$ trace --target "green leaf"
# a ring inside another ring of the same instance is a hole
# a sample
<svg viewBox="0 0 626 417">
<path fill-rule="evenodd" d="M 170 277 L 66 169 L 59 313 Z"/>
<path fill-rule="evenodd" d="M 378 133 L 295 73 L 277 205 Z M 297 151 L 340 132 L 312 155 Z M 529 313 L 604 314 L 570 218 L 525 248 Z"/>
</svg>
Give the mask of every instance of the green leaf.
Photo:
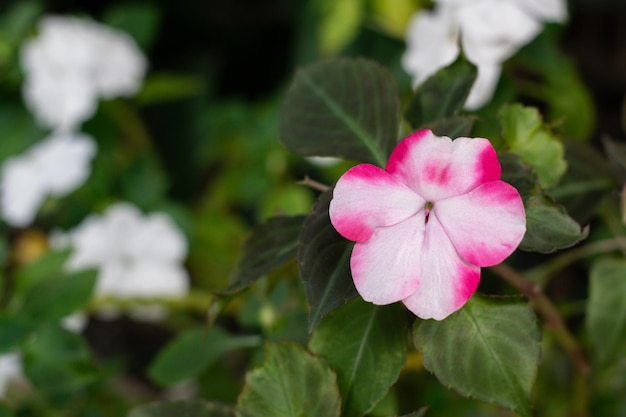
<svg viewBox="0 0 626 417">
<path fill-rule="evenodd" d="M 504 138 L 513 153 L 517 154 L 534 169 L 537 174 L 542 187 L 547 188 L 554 186 L 565 172 L 567 167 L 564 157 L 564 148 L 558 137 L 554 136 L 544 125 L 541 117 L 537 109 L 516 104 L 503 106 L 500 110 L 499 118 Z"/>
<path fill-rule="evenodd" d="M 21 343 L 30 335 L 31 335 L 35 327 L 33 323 L 19 316 L 14 316 L 0 315 L 0 353 L 8 352 Z"/>
<path fill-rule="evenodd" d="M 325 358 L 336 373 L 342 400 L 342 417 L 362 416 L 371 410 L 386 394 L 391 386 L 397 379 L 406 361 L 406 331 L 404 309 L 399 305 L 379 306 L 357 299 L 336 310 L 322 320 L 312 335 L 309 346 L 312 352 Z"/>
<path fill-rule="evenodd" d="M 357 292 L 352 280 L 349 263 L 353 243 L 347 240 L 338 234 L 330 222 L 328 210 L 333 191 L 328 191 L 321 195 L 312 212 L 305 221 L 299 239 L 301 243 L 298 255 L 298 261 L 300 265 L 300 276 L 304 283 L 307 299 L 310 306 L 309 325 L 309 334 L 313 331 L 323 316 L 357 296 Z"/>
<path fill-rule="evenodd" d="M 46 323 L 39 326 L 36 331 L 35 337 L 23 346 L 24 358 L 24 371 L 28 379 L 38 391 L 51 401 L 65 401 L 86 386 L 94 382 L 99 376 L 99 371 L 90 360 L 89 351 L 83 338 L 79 335 L 68 331 L 62 328 L 56 323 Z"/>
<path fill-rule="evenodd" d="M 245 242 L 243 247 L 241 256 L 235 269 L 230 278 L 231 284 L 225 289 L 220 291 L 221 294 L 230 294 L 245 288 L 296 256 L 298 248 L 298 238 L 306 216 L 283 216 L 271 218 L 255 228 Z"/>
<path fill-rule="evenodd" d="M 233 407 L 214 402 L 210 402 L 198 399 L 190 399 L 190 400 L 170 402 L 158 402 L 139 406 L 134 408 L 128 413 L 127 417 L 235 417 Z"/>
<path fill-rule="evenodd" d="M 587 237 L 589 231 L 588 227 L 581 228 L 579 224 L 567 214 L 564 208 L 556 203 L 548 197 L 544 195 L 531 196 L 525 203 L 527 225 L 527 231 L 520 245 L 521 250 L 548 253 L 574 245 Z"/>
<path fill-rule="evenodd" d="M 90 298 L 97 278 L 97 271 L 93 270 L 87 270 L 65 275 L 51 277 L 39 281 L 33 284 L 25 293 L 19 313 L 36 320 L 55 321 L 75 312 L 85 305 Z"/>
<path fill-rule="evenodd" d="M 516 188 L 522 198 L 523 201 L 527 201 L 536 191 L 538 187 L 538 181 L 537 176 L 532 170 L 529 165 L 522 161 L 518 154 L 507 151 L 502 152 L 498 152 L 498 157 L 502 170 L 501 180 L 508 183 Z"/>
<path fill-rule="evenodd" d="M 414 343 L 422 352 L 424 366 L 435 374 L 442 384 L 455 390 L 461 394 L 485 401 L 492 401 L 515 411 L 524 417 L 529 417 L 531 413 L 530 397 L 540 358 L 540 347 L 539 343 L 541 336 L 534 313 L 526 304 L 508 299 L 489 299 L 475 295 L 463 308 L 442 321 L 429 320 L 417 322 L 414 331 Z"/>
<path fill-rule="evenodd" d="M 590 272 L 590 293 L 587 310 L 586 321 L 586 326 L 590 341 L 599 360 L 604 364 L 614 361 L 623 359 L 626 354 L 626 302 L 626 259 L 616 259 L 604 258 L 594 263 Z"/>
<path fill-rule="evenodd" d="M 461 54 L 454 63 L 440 70 L 424 82 L 416 91 L 405 113 L 407 119 L 415 129 L 426 127 L 430 124 L 448 118 L 459 115 L 477 76 L 477 68 L 472 64 Z M 473 123 L 473 119 L 460 119 L 465 123 Z"/>
<path fill-rule="evenodd" d="M 288 342 L 267 343 L 265 347 L 265 360 L 261 367 L 247 373 L 246 378 L 246 383 L 236 405 L 236 417 L 339 417 L 340 413 L 341 400 L 339 394 L 335 374 L 323 360 L 310 354 L 297 344 Z"/>
<path fill-rule="evenodd" d="M 192 378 L 203 372 L 207 367 L 213 363 L 223 354 L 231 350 L 244 347 L 252 347 L 260 345 L 260 339 L 255 336 L 234 337 L 218 327 L 213 327 L 208 330 L 204 327 L 199 327 L 187 331 L 180 334 L 160 351 L 149 368 L 148 373 L 152 379 L 162 385 L 167 386 L 174 384 L 183 380 Z"/>
<path fill-rule="evenodd" d="M 342 58 L 322 61 L 303 68 L 298 71 L 286 94 L 280 110 L 279 119 L 279 137 L 289 151 L 304 156 L 333 156 L 385 166 L 389 156 L 398 139 L 399 118 L 399 108 L 396 85 L 392 75 L 387 69 L 373 61 Z"/>
</svg>

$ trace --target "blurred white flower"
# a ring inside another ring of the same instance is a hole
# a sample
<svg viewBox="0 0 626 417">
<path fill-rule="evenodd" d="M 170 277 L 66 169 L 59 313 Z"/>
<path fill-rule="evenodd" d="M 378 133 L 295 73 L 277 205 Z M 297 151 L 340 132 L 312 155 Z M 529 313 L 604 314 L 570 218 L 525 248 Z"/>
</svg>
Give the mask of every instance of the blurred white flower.
<svg viewBox="0 0 626 417">
<path fill-rule="evenodd" d="M 15 381 L 23 378 L 21 355 L 17 353 L 0 354 L 0 399 L 5 396 L 8 386 Z"/>
<path fill-rule="evenodd" d="M 47 16 L 40 21 L 38 36 L 24 43 L 21 52 L 21 62 L 25 76 L 23 91 L 26 104 L 34 114 L 41 125 L 58 130 L 73 130 L 94 113 L 99 97 L 108 98 L 133 95 L 141 85 L 147 66 L 146 60 L 132 38 L 125 33 L 86 19 L 60 16 Z"/>
<path fill-rule="evenodd" d="M 189 288 L 189 278 L 182 264 L 187 254 L 187 244 L 184 236 L 166 214 L 156 213 L 145 216 L 135 207 L 127 203 L 117 203 L 108 208 L 102 215 L 92 215 L 86 219 L 76 228 L 68 233 L 61 240 L 58 236 L 52 241 L 55 246 L 69 246 L 73 251 L 66 264 L 67 269 L 73 271 L 89 268 L 97 268 L 99 272 L 95 292 L 95 296 L 122 298 L 177 298 L 185 295 Z M 145 319 L 157 319 L 163 316 L 162 310 L 147 305 L 147 309 L 134 309 L 135 315 Z M 104 308 L 103 315 L 111 317 L 117 316 L 116 309 Z"/>
<path fill-rule="evenodd" d="M 56 133 L 33 146 L 23 154 L 8 158 L 4 163 L 0 171 L 0 213 L 7 223 L 17 227 L 23 227 L 32 222 L 45 199 L 50 196 L 59 197 L 66 195 L 84 183 L 91 171 L 90 163 L 96 152 L 96 146 L 94 141 L 90 136 L 83 134 Z"/>
<path fill-rule="evenodd" d="M 498 82 L 502 63 L 540 33 L 544 21 L 563 22 L 567 16 L 565 0 L 438 0 L 436 8 L 431 11 L 424 10 L 419 12 L 411 19 L 407 31 L 407 49 L 402 60 L 403 67 L 414 78 L 414 84 L 418 85 L 437 71 L 453 62 L 460 52 L 459 43 L 461 43 L 468 60 L 478 66 L 478 77 L 465 104 L 466 109 L 477 109 L 490 100 Z"/>
</svg>

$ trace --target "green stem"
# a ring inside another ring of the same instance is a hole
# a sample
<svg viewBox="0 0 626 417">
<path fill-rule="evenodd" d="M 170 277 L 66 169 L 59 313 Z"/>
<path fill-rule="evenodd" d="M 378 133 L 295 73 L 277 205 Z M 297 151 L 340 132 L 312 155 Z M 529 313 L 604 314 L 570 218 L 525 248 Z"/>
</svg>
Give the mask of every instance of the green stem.
<svg viewBox="0 0 626 417">
<path fill-rule="evenodd" d="M 594 242 L 585 245 L 562 253 L 551 260 L 538 266 L 525 271 L 524 274 L 527 279 L 544 287 L 549 278 L 572 263 L 590 256 L 618 250 L 624 250 L 626 247 L 626 237 L 620 236 L 615 238 Z"/>
<path fill-rule="evenodd" d="M 105 108 L 126 136 L 131 146 L 137 151 L 143 151 L 152 148 L 152 140 L 144 123 L 139 116 L 134 108 L 127 103 L 120 100 L 103 103 Z"/>
<path fill-rule="evenodd" d="M 123 311 L 127 310 L 135 306 L 144 306 L 157 305 L 165 307 L 169 309 L 176 310 L 190 311 L 202 314 L 207 314 L 213 303 L 215 297 L 213 294 L 196 291 L 193 291 L 186 296 L 181 298 L 172 299 L 164 298 L 127 298 L 105 297 L 96 298 L 91 301 L 87 307 L 87 311 L 93 312 L 103 307 L 113 307 Z"/>
</svg>

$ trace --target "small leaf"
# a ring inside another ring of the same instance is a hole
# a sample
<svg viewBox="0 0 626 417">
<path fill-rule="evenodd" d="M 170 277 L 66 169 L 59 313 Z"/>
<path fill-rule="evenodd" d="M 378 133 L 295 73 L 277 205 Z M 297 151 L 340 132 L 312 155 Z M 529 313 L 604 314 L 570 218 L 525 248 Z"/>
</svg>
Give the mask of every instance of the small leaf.
<svg viewBox="0 0 626 417">
<path fill-rule="evenodd" d="M 237 417 L 339 417 L 341 402 L 336 381 L 336 376 L 327 364 L 321 359 L 312 355 L 296 344 L 288 342 L 267 343 L 265 349 L 265 360 L 261 367 L 247 373 L 246 378 L 246 384 L 237 402 L 236 411 Z"/>
<path fill-rule="evenodd" d="M 405 113 L 407 119 L 415 129 L 422 128 L 437 121 L 459 115 L 477 76 L 477 68 L 472 64 L 461 54 L 457 60 L 448 66 L 440 70 L 424 82 L 416 91 Z M 464 119 L 464 123 L 473 123 L 473 119 Z"/>
<path fill-rule="evenodd" d="M 564 157 L 564 148 L 558 137 L 554 136 L 544 125 L 541 117 L 537 109 L 516 104 L 503 106 L 498 114 L 504 138 L 513 153 L 517 154 L 534 169 L 538 176 L 542 188 L 548 188 L 556 185 L 561 177 L 565 173 L 567 166 Z"/>
<path fill-rule="evenodd" d="M 312 212 L 306 219 L 299 239 L 301 244 L 298 254 L 298 261 L 300 265 L 300 276 L 304 283 L 307 299 L 310 306 L 309 325 L 309 332 L 313 331 L 323 316 L 357 296 L 356 289 L 352 280 L 349 263 L 353 243 L 345 239 L 338 234 L 330 222 L 328 211 L 333 192 L 329 191 L 321 195 Z"/>
<path fill-rule="evenodd" d="M 279 121 L 279 138 L 291 152 L 304 156 L 333 156 L 385 166 L 389 156 L 398 139 L 399 117 L 399 108 L 396 85 L 392 75 L 386 68 L 372 61 L 341 58 L 319 62 L 303 68 L 298 71 L 286 94 L 280 110 Z"/>
<path fill-rule="evenodd" d="M 587 309 L 586 326 L 590 341 L 601 363 L 606 364 L 612 361 L 623 359 L 626 354 L 626 302 L 626 260 L 605 258 L 594 263 L 590 272 L 590 295 Z"/>
<path fill-rule="evenodd" d="M 528 251 L 532 251 L 548 253 L 574 245 L 587 237 L 589 231 L 588 227 L 581 228 L 579 224 L 566 213 L 565 209 L 557 204 L 548 197 L 544 195 L 531 196 L 525 203 L 527 225 L 527 231 L 520 245 L 520 249 Z"/>
<path fill-rule="evenodd" d="M 198 399 L 189 399 L 191 400 L 168 402 L 157 402 L 139 406 L 134 408 L 128 413 L 127 417 L 235 417 L 233 407 L 215 402 L 210 402 Z"/>
<path fill-rule="evenodd" d="M 28 290 L 24 296 L 19 313 L 37 320 L 55 321 L 60 319 L 75 312 L 85 305 L 91 296 L 97 277 L 97 272 L 94 270 L 88 270 L 65 275 L 52 277 L 44 279 L 33 284 Z"/>
<path fill-rule="evenodd" d="M 362 416 L 370 411 L 386 394 L 391 386 L 397 379 L 406 361 L 406 331 L 404 311 L 398 304 L 387 306 L 379 306 L 357 299 L 338 309 L 321 321 L 312 336 L 309 345 L 312 352 L 324 357 L 336 372 L 340 391 L 343 400 L 342 409 L 342 417 Z"/>
<path fill-rule="evenodd" d="M 255 336 L 234 337 L 217 327 L 212 327 L 208 330 L 202 326 L 182 333 L 161 350 L 151 365 L 148 371 L 151 378 L 160 384 L 166 386 L 174 384 L 183 380 L 193 378 L 205 370 L 210 364 L 214 362 L 224 353 L 237 348 L 258 346 L 260 342 L 259 338 Z"/>
<path fill-rule="evenodd" d="M 296 256 L 298 248 L 298 240 L 305 216 L 283 216 L 271 218 L 261 225 L 256 227 L 244 243 L 242 254 L 230 279 L 231 284 L 225 289 L 220 291 L 221 295 L 234 293 L 250 285 L 270 272 Z"/>
<path fill-rule="evenodd" d="M 33 331 L 35 327 L 33 323 L 21 317 L 15 316 L 0 315 L 0 353 L 4 353 L 11 350 L 26 339 Z"/>
<path fill-rule="evenodd" d="M 531 416 L 530 397 L 540 358 L 540 347 L 539 343 L 541 336 L 534 313 L 526 304 L 506 299 L 489 299 L 475 295 L 463 308 L 442 321 L 429 320 L 417 322 L 414 331 L 414 343 L 422 352 L 424 366 L 435 374 L 442 384 L 454 389 L 461 394 L 485 401 L 492 401 L 515 411 L 524 417 Z"/>
</svg>

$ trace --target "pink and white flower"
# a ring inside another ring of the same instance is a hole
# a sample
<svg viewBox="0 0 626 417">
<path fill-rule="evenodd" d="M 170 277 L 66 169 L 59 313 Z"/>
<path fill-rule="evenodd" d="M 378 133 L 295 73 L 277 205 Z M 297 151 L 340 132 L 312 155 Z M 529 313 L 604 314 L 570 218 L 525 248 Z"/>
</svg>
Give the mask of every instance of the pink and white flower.
<svg viewBox="0 0 626 417">
<path fill-rule="evenodd" d="M 441 320 L 463 306 L 476 290 L 480 279 L 480 268 L 500 263 L 516 249 L 524 235 L 526 227 L 524 206 L 517 190 L 501 180 L 501 169 L 495 150 L 487 139 L 459 138 L 453 141 L 449 137 L 437 137 L 429 130 L 419 130 L 401 141 L 391 154 L 385 169 L 369 164 L 360 164 L 347 171 L 336 184 L 329 211 L 332 224 L 343 237 L 356 242 L 351 257 L 350 265 L 356 289 L 365 300 L 381 305 L 401 301 L 419 317 Z"/>
</svg>

